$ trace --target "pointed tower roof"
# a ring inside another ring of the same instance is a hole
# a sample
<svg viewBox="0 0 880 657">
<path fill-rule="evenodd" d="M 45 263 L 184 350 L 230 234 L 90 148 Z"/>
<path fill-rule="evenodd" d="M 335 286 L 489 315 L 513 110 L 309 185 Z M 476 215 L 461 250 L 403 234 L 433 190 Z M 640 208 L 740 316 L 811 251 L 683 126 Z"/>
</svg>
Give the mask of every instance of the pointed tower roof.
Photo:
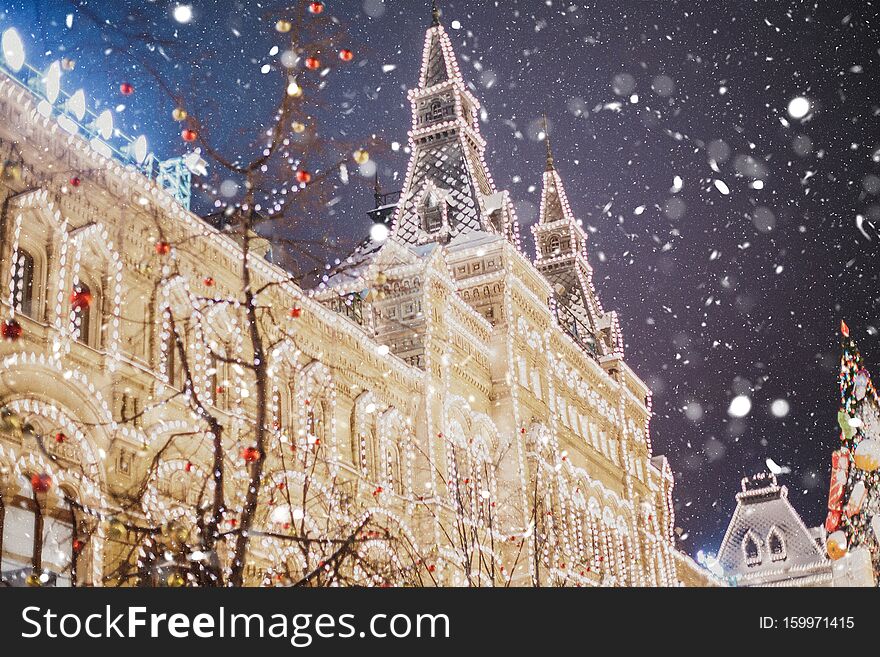
<svg viewBox="0 0 880 657">
<path fill-rule="evenodd" d="M 550 139 L 549 127 L 546 114 L 543 114 L 543 130 L 546 147 L 546 171 L 553 171 L 555 168 Z"/>
<path fill-rule="evenodd" d="M 547 152 L 538 222 L 531 227 L 536 243 L 535 265 L 552 285 L 555 292 L 557 318 L 561 326 L 578 344 L 598 358 L 623 356 L 623 344 L 616 313 L 605 312 L 592 283 L 592 269 L 587 258 L 587 235 L 572 213 L 562 179 L 556 167 L 550 144 L 548 124 L 544 116 L 544 132 Z"/>
<path fill-rule="evenodd" d="M 512 206 L 506 198 L 499 206 L 495 184 L 483 158 L 486 144 L 479 130 L 480 103 L 468 90 L 457 63 L 451 41 L 439 19 L 439 13 L 435 3 L 432 8 L 432 23 L 426 32 L 418 86 L 407 93 L 411 104 L 413 126 L 409 133 L 412 153 L 392 230 L 393 237 L 411 244 L 420 244 L 433 241 L 445 242 L 469 232 L 480 231 L 506 234 L 515 219 Z"/>
</svg>

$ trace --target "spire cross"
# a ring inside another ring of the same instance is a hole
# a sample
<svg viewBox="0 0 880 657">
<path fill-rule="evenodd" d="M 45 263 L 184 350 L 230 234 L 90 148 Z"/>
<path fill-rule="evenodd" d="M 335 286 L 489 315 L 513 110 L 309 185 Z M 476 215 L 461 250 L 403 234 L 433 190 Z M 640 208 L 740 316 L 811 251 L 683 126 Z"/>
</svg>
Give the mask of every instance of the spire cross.
<svg viewBox="0 0 880 657">
<path fill-rule="evenodd" d="M 546 113 L 543 116 L 543 126 L 544 138 L 546 145 L 546 171 L 552 171 L 555 169 L 554 164 L 554 160 L 552 152 L 547 119 Z"/>
<path fill-rule="evenodd" d="M 440 12 L 436 2 L 436 0 L 432 0 L 432 27 L 436 27 L 440 25 Z"/>
</svg>

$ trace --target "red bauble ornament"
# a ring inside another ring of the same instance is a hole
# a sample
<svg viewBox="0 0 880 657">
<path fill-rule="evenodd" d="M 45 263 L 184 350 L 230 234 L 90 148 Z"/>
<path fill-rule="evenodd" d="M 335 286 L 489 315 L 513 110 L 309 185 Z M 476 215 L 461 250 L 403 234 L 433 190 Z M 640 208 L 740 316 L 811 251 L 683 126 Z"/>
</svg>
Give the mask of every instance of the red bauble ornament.
<svg viewBox="0 0 880 657">
<path fill-rule="evenodd" d="M 55 442 L 60 444 L 65 442 L 67 437 L 66 436 L 63 432 L 57 432 L 55 436 Z"/>
<path fill-rule="evenodd" d="M 21 325 L 14 319 L 6 319 L 0 327 L 0 335 L 5 340 L 10 341 L 14 341 L 20 338 L 23 332 Z"/>
<path fill-rule="evenodd" d="M 354 57 L 354 52 L 349 49 L 341 49 L 339 52 L 339 58 L 343 61 L 347 62 L 351 61 Z"/>
<path fill-rule="evenodd" d="M 193 466 L 192 462 L 188 461 L 187 461 L 184 467 L 185 471 L 187 472 L 191 472 L 193 467 Z"/>
<path fill-rule="evenodd" d="M 76 187 L 80 186 L 82 180 L 78 177 L 74 176 L 69 179 L 69 182 L 72 187 Z"/>
<path fill-rule="evenodd" d="M 241 454 L 244 460 L 248 463 L 252 463 L 257 461 L 261 456 L 260 451 L 256 447 L 247 447 L 242 450 Z"/>
<path fill-rule="evenodd" d="M 131 83 L 127 82 L 120 83 L 120 92 L 126 96 L 131 95 L 134 91 L 134 87 Z"/>
<path fill-rule="evenodd" d="M 290 310 L 290 317 L 293 318 L 299 318 L 301 315 L 301 308 L 297 307 L 295 307 Z"/>
<path fill-rule="evenodd" d="M 209 287 L 213 287 L 215 283 L 215 282 L 214 278 L 209 276 L 209 277 L 204 278 L 203 282 L 205 286 Z"/>
<path fill-rule="evenodd" d="M 73 550 L 77 553 L 81 552 L 85 545 L 84 541 L 78 539 L 74 539 L 72 543 Z"/>
<path fill-rule="evenodd" d="M 181 133 L 182 139 L 186 142 L 193 142 L 197 139 L 198 135 L 197 131 L 192 129 L 184 129 Z"/>
<path fill-rule="evenodd" d="M 311 13 L 315 14 L 319 14 L 323 12 L 324 8 L 323 2 L 315 1 L 310 3 L 309 9 Z"/>
<path fill-rule="evenodd" d="M 30 479 L 33 490 L 38 493 L 45 493 L 51 488 L 52 482 L 51 477 L 45 473 L 38 474 L 33 474 Z"/>
<path fill-rule="evenodd" d="M 320 60 L 314 56 L 310 56 L 305 59 L 305 67 L 311 70 L 314 70 L 320 67 Z"/>
<path fill-rule="evenodd" d="M 71 308 L 75 311 L 82 311 L 87 310 L 90 306 L 92 301 L 92 297 L 91 293 L 78 287 L 73 290 L 70 296 Z"/>
<path fill-rule="evenodd" d="M 165 241 L 160 241 L 155 244 L 155 249 L 158 255 L 164 256 L 169 254 L 171 249 L 171 245 Z"/>
<path fill-rule="evenodd" d="M 296 173 L 296 178 L 298 182 L 306 184 L 310 182 L 312 178 L 312 174 L 305 170 L 298 170 Z"/>
</svg>

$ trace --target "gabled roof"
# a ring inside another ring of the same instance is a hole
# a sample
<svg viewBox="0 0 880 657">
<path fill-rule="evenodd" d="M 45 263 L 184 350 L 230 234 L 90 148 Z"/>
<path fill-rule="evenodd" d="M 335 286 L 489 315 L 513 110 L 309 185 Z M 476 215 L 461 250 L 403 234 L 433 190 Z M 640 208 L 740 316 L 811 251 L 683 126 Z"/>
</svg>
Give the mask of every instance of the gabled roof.
<svg viewBox="0 0 880 657">
<path fill-rule="evenodd" d="M 830 564 L 813 536 L 789 501 L 787 487 L 778 485 L 774 475 L 760 475 L 742 480 L 742 491 L 736 495 L 737 505 L 717 556 L 726 576 L 737 578 L 741 584 L 766 584 L 811 575 L 826 569 L 830 578 Z M 774 555 L 773 544 L 777 551 Z"/>
</svg>

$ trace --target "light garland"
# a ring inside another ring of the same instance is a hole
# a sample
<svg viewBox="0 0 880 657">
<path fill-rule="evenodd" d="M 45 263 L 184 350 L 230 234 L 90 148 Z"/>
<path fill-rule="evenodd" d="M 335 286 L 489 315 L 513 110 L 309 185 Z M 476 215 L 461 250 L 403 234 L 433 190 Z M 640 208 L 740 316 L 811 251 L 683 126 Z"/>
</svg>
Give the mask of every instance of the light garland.
<svg viewBox="0 0 880 657">
<path fill-rule="evenodd" d="M 270 449 L 296 447 L 306 468 L 317 445 L 327 446 L 326 471 L 319 478 L 353 474 L 375 492 L 365 513 L 392 519 L 413 546 L 435 545 L 439 580 L 463 582 L 460 546 L 448 545 L 439 524 L 454 519 L 475 535 L 474 546 L 498 568 L 495 582 L 484 572 L 472 573 L 476 583 L 522 583 L 531 575 L 536 551 L 541 548 L 551 581 L 595 586 L 600 571 L 620 582 L 674 582 L 676 552 L 672 546 L 671 470 L 650 463 L 650 394 L 625 365 L 617 315 L 603 311 L 593 287 L 583 231 L 573 220 L 559 176 L 545 176 L 543 215 L 548 181 L 556 185 L 571 240 L 580 239 L 582 267 L 576 271 L 591 313 L 602 318 L 613 348 L 597 362 L 557 326 L 553 313 L 553 290 L 522 252 L 514 209 L 508 192 L 497 192 L 482 155 L 486 145 L 479 131 L 478 102 L 465 87 L 448 37 L 442 27 L 431 27 L 426 38 L 420 88 L 409 92 L 414 116 L 404 194 L 392 222 L 392 237 L 353 281 L 315 295 L 304 294 L 285 271 L 257 256 L 248 255 L 254 285 L 274 288 L 260 304 L 300 308 L 295 340 L 280 339 L 268 357 Z M 252 394 L 242 370 L 214 361 L 244 352 L 241 307 L 236 298 L 196 293 L 201 257 L 215 256 L 224 267 L 240 266 L 242 252 L 238 244 L 183 208 L 141 175 L 67 136 L 71 165 L 96 168 L 95 182 L 130 200 L 136 220 L 161 214 L 170 245 L 197 238 L 201 256 L 193 259 L 173 246 L 163 261 L 155 315 L 152 385 L 159 398 L 172 381 L 168 347 L 179 337 L 185 341 L 193 382 L 177 402 L 154 401 L 145 430 L 117 424 L 93 383 L 86 387 L 106 410 L 107 429 L 150 450 L 164 433 L 205 430 L 197 412 L 188 420 L 162 417 L 165 403 L 183 414 L 195 393 L 218 414 L 230 444 L 253 431 L 247 400 Z M 63 315 L 68 279 L 78 284 L 85 250 L 95 244 L 111 279 L 109 362 L 130 365 L 118 348 L 123 264 L 106 229 L 98 221 L 73 231 L 42 190 L 18 198 L 11 251 L 16 254 L 22 223 L 34 210 L 50 217 L 59 235 L 57 302 L 52 336 L 60 347 L 40 364 L 60 373 L 81 328 L 78 315 Z M 417 329 L 424 354 L 424 371 L 379 350 L 371 325 L 356 326 L 320 303 L 343 291 L 362 292 L 381 271 L 394 278 L 412 277 L 424 300 L 424 329 Z M 450 194 L 429 178 L 420 186 L 414 180 L 418 151 L 443 132 L 461 149 L 464 172 L 482 192 L 473 198 L 476 223 L 491 236 L 473 240 L 453 234 L 446 200 Z M 446 248 L 411 250 L 398 233 L 404 217 L 427 193 L 440 197 L 442 225 L 453 239 Z M 149 485 L 143 509 L 148 518 L 193 517 L 160 490 L 159 481 L 181 476 L 209 478 L 202 454 L 162 460 Z M 500 298 L 504 327 L 498 356 L 506 360 L 506 385 L 510 395 L 503 408 L 490 410 L 494 364 L 486 349 L 499 329 L 461 297 L 460 288 L 490 287 L 480 299 L 488 302 Z M 342 396 L 353 403 L 355 436 L 368 427 L 375 439 L 356 450 L 355 474 L 338 450 L 337 412 Z M 540 546 L 530 527 L 529 478 L 537 468 L 547 476 L 548 541 Z M 586 445 L 606 456 L 625 475 L 623 491 L 612 490 L 580 466 L 593 458 Z M 451 93 L 454 119 L 418 126 L 418 103 Z M 437 514 L 431 539 L 419 542 L 399 516 L 402 509 L 411 517 L 422 505 Z M 455 281 L 454 265 L 490 253 L 499 258 L 497 270 Z M 430 46 L 435 39 L 449 80 L 425 86 Z M 341 512 L 333 489 L 316 480 L 315 490 L 327 492 L 328 511 L 336 522 L 353 523 L 358 515 Z M 528 455 L 528 432 L 542 426 L 548 437 L 546 456 Z M 665 508 L 668 527 L 636 516 L 648 498 L 652 509 Z M 511 539 L 527 543 L 528 565 L 509 563 Z M 512 446 L 505 480 L 488 467 L 494 456 Z M 376 389 L 353 401 L 348 379 L 377 381 Z M 255 542 L 274 560 L 292 554 L 267 538 Z M 3 108 L 29 107 L 26 94 L 14 94 L 0 81 L 0 93 L 14 100 Z M 9 271 L 9 306 L 14 314 L 17 258 Z M 499 487 L 511 488 L 513 500 L 504 510 L 493 507 L 500 499 Z M 500 211 L 505 226 L 501 235 L 487 222 L 491 211 Z M 365 373 L 341 374 L 338 363 L 359 362 Z M 239 468 L 229 486 L 241 492 L 247 481 Z M 664 554 L 651 563 L 635 557 L 645 551 Z M 31 116 L 35 125 L 55 135 L 53 126 Z M 15 355 L 5 361 L 17 365 L 33 357 Z M 565 265 L 565 258 L 545 258 L 544 265 Z M 314 336 L 332 337 L 332 350 Z M 441 490 L 438 473 L 446 473 L 446 491 Z M 263 483 L 280 483 L 270 470 Z M 364 571 L 355 577 L 379 584 Z M 412 421 L 424 403 L 424 420 Z M 307 559 L 316 561 L 321 550 L 313 549 Z M 376 550 L 378 545 L 366 541 L 363 550 Z"/>
</svg>

